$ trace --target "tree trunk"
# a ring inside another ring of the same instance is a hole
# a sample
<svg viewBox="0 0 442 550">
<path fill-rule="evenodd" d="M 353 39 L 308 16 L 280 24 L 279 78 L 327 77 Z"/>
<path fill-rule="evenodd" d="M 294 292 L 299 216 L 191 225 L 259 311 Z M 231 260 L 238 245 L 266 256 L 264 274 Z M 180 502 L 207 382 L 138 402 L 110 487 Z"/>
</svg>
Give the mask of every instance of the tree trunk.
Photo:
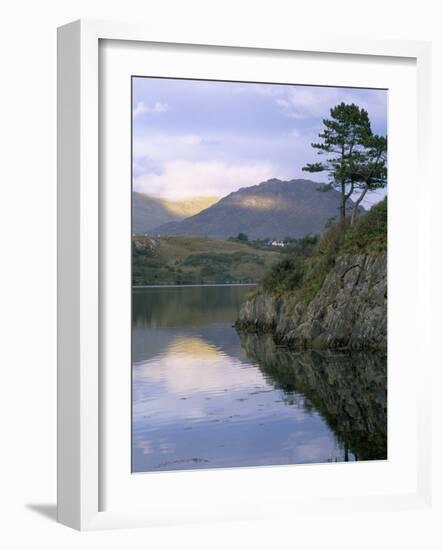
<svg viewBox="0 0 442 550">
<path fill-rule="evenodd" d="M 358 211 L 359 206 L 366 194 L 368 190 L 368 187 L 365 187 L 361 194 L 359 196 L 355 203 L 354 203 L 351 216 L 350 225 L 353 225 L 355 221 Z"/>
<path fill-rule="evenodd" d="M 346 201 L 345 184 L 341 182 L 341 192 L 340 211 L 340 218 L 341 220 L 345 220 L 346 214 Z"/>
</svg>

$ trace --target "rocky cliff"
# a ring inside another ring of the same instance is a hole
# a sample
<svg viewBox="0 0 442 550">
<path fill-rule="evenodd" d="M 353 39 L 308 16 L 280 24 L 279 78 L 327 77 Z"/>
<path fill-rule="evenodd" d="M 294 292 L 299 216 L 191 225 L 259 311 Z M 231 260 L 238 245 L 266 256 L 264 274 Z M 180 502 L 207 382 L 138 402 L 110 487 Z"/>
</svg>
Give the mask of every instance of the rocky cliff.
<svg viewBox="0 0 442 550">
<path fill-rule="evenodd" d="M 337 257 L 333 268 L 326 277 L 321 287 L 311 301 L 307 303 L 297 297 L 295 291 L 282 294 L 260 291 L 243 305 L 236 326 L 238 331 L 272 333 L 277 341 L 298 349 L 360 349 L 371 348 L 386 349 L 387 343 L 387 257 L 385 253 L 376 255 L 360 254 L 344 254 Z"/>
</svg>

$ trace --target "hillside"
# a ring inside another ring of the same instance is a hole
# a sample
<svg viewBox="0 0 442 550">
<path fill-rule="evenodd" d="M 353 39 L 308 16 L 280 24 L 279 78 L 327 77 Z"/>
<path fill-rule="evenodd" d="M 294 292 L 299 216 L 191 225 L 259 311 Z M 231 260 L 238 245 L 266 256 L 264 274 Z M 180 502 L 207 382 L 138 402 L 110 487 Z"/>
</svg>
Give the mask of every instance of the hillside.
<svg viewBox="0 0 442 550">
<path fill-rule="evenodd" d="M 194 215 L 207 208 L 218 201 L 218 197 L 205 196 L 199 197 L 192 197 L 185 199 L 173 201 L 163 198 L 150 196 L 143 193 L 133 192 L 133 219 L 132 230 L 134 234 L 141 235 L 149 233 L 152 229 L 162 224 L 170 222 L 179 221 Z"/>
<path fill-rule="evenodd" d="M 198 284 L 221 283 L 245 283 L 258 281 L 280 257 L 280 252 L 257 250 L 245 244 L 194 237 L 166 237 L 154 238 L 140 237 L 133 237 L 133 286 L 159 284 Z"/>
<path fill-rule="evenodd" d="M 254 295 L 242 307 L 236 325 L 239 330 L 273 333 L 276 340 L 297 348 L 333 349 L 340 348 L 386 348 L 387 342 L 387 201 L 384 200 L 358 219 L 355 225 L 351 227 L 342 222 L 332 225 L 322 236 L 312 253 L 306 256 L 287 255 L 266 274 Z"/>
<path fill-rule="evenodd" d="M 334 190 L 323 192 L 317 191 L 320 184 L 309 180 L 300 180 L 282 181 L 274 178 L 258 185 L 240 189 L 223 198 L 216 203 L 197 214 L 182 221 L 163 224 L 153 230 L 154 235 L 189 235 L 223 239 L 242 233 L 248 234 L 249 239 L 283 239 L 287 237 L 299 238 L 309 234 L 321 233 L 327 220 L 338 215 L 339 201 L 339 193 Z"/>
</svg>

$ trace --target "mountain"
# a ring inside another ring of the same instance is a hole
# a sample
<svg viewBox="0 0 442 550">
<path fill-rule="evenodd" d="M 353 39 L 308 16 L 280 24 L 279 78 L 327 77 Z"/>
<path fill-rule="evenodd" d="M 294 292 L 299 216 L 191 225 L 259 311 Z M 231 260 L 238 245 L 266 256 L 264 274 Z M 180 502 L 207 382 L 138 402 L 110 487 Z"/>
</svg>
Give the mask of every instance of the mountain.
<svg viewBox="0 0 442 550">
<path fill-rule="evenodd" d="M 327 220 L 339 216 L 339 193 L 335 190 L 324 192 L 318 191 L 319 183 L 302 179 L 287 181 L 272 179 L 257 185 L 241 189 L 228 195 L 209 207 L 195 215 L 181 221 L 163 224 L 154 229 L 154 235 L 178 235 L 201 236 L 223 239 L 243 233 L 247 234 L 250 239 L 283 239 L 287 237 L 300 238 L 310 233 L 314 234 L 321 233 Z"/>
<path fill-rule="evenodd" d="M 219 200 L 219 198 L 210 196 L 192 197 L 175 201 L 151 196 L 134 191 L 132 200 L 133 202 L 133 233 L 138 235 L 148 233 L 152 229 L 165 223 L 179 221 L 194 215 L 210 206 Z"/>
</svg>

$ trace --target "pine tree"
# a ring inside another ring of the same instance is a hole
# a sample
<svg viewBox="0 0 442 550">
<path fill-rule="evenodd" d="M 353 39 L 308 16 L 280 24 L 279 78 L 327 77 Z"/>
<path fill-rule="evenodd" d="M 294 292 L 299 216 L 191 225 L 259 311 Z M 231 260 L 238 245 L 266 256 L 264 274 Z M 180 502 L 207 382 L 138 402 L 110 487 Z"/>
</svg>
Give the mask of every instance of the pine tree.
<svg viewBox="0 0 442 550">
<path fill-rule="evenodd" d="M 365 136 L 365 138 L 362 143 L 364 148 L 363 152 L 357 164 L 354 168 L 355 177 L 357 181 L 356 186 L 360 192 L 354 204 L 351 216 L 351 225 L 353 225 L 358 212 L 359 207 L 367 192 L 386 187 L 387 181 L 387 137 L 376 135 Z"/>
<path fill-rule="evenodd" d="M 334 188 L 340 192 L 340 218 L 345 219 L 347 202 L 359 183 L 361 167 L 364 163 L 366 143 L 372 136 L 371 126 L 367 111 L 354 104 L 341 103 L 330 110 L 330 119 L 323 119 L 324 129 L 318 136 L 322 141 L 318 143 L 312 143 L 312 147 L 318 150 L 318 154 L 328 156 L 324 161 L 316 163 L 310 163 L 303 167 L 304 172 L 328 172 L 329 183 L 321 189 L 325 191 Z"/>
</svg>

